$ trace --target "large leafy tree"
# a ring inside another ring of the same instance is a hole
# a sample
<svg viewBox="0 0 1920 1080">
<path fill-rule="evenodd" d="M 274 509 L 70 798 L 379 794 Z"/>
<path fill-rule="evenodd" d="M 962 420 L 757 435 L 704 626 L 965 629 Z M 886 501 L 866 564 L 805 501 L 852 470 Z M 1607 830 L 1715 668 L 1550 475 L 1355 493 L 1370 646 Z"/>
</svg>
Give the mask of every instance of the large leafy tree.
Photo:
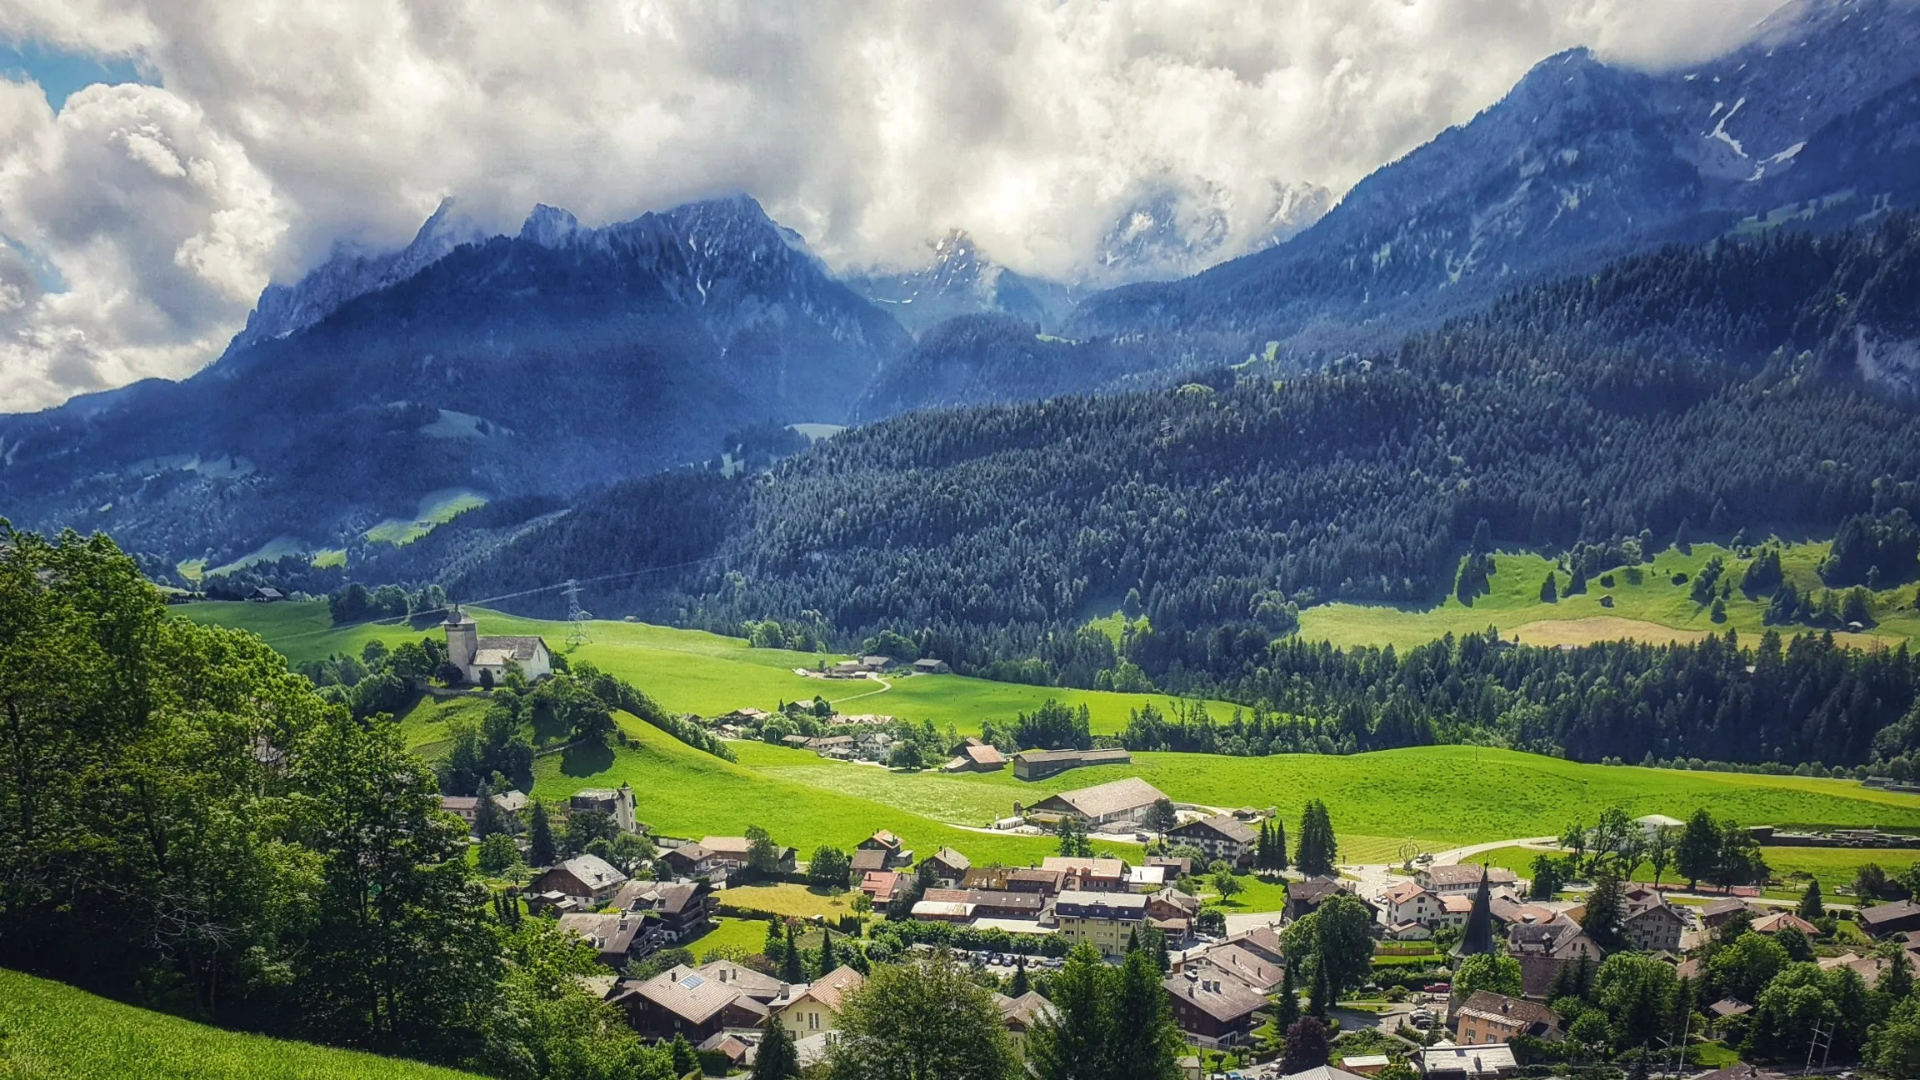
<svg viewBox="0 0 1920 1080">
<path fill-rule="evenodd" d="M 987 990 L 972 981 L 950 954 L 942 952 L 924 960 L 876 967 L 866 984 L 846 1000 L 827 1062 L 827 1075 L 834 1080 L 1012 1080 L 1021 1067 L 1008 1039 L 1000 1011 Z"/>
<path fill-rule="evenodd" d="M 1696 889 L 1700 880 L 1712 877 L 1720 866 L 1722 833 L 1708 810 L 1702 808 L 1693 813 L 1684 826 L 1674 852 L 1674 864 L 1678 873 L 1689 880 L 1689 890 Z"/>
</svg>

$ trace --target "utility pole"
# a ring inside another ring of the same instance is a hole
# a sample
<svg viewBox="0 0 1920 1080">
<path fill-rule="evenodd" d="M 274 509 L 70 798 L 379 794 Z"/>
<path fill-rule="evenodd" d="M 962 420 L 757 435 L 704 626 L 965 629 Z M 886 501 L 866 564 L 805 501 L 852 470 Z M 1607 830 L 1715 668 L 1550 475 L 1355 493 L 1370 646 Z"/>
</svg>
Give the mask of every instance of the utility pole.
<svg viewBox="0 0 1920 1080">
<path fill-rule="evenodd" d="M 1814 1066 L 1813 1062 L 1816 1052 L 1821 1056 L 1821 1068 L 1825 1068 L 1829 1060 L 1832 1039 L 1837 1029 L 1837 1020 L 1823 1026 L 1815 1022 L 1806 1063 L 1802 1076 L 1810 1075 Z"/>
<path fill-rule="evenodd" d="M 564 592 L 569 604 L 568 619 L 569 627 L 567 640 L 570 647 L 590 642 L 591 638 L 588 625 L 590 614 L 582 609 L 579 602 L 580 590 L 577 579 L 570 579 Z"/>
</svg>

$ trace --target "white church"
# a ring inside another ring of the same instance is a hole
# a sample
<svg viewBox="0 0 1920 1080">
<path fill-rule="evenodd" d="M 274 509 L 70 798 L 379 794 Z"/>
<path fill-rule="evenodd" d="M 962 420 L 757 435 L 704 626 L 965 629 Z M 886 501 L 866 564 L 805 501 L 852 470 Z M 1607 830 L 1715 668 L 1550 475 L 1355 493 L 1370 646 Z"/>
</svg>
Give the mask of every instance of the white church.
<svg viewBox="0 0 1920 1080">
<path fill-rule="evenodd" d="M 502 685 L 509 668 L 516 669 L 530 682 L 551 675 L 551 653 L 543 638 L 536 636 L 478 636 L 475 620 L 456 607 L 449 615 L 443 626 L 446 633 L 449 663 L 461 670 L 466 682 L 472 685 Z"/>
</svg>

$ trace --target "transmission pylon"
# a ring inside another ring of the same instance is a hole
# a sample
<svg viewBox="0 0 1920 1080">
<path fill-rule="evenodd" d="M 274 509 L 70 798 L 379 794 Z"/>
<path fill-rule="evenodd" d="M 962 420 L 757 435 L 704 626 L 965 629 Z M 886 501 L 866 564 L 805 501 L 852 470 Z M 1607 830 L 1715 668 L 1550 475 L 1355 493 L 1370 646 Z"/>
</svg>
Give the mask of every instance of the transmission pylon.
<svg viewBox="0 0 1920 1080">
<path fill-rule="evenodd" d="M 590 613 L 582 609 L 579 602 L 580 590 L 577 579 L 570 579 L 563 593 L 568 598 L 568 643 L 570 647 L 591 642 L 588 621 L 591 617 Z"/>
</svg>

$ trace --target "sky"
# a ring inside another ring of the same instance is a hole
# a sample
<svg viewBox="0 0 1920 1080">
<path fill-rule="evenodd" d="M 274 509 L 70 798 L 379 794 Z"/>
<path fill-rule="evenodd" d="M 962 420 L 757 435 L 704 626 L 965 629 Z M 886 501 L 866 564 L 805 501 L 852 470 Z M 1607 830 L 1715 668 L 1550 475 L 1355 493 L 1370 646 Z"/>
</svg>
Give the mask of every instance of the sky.
<svg viewBox="0 0 1920 1080">
<path fill-rule="evenodd" d="M 537 201 L 566 207 L 597 225 L 706 196 L 747 191 L 835 266 L 912 265 L 950 228 L 967 228 L 990 256 L 1023 271 L 1066 279 L 1085 277 L 1103 233 L 1150 194 L 1172 191 L 1183 215 L 1215 214 L 1226 223 L 1225 255 L 1247 250 L 1271 233 L 1274 206 L 1287 192 L 1317 186 L 1339 195 L 1368 173 L 1492 104 L 1538 60 L 1579 45 L 1620 63 L 1660 69 L 1703 59 L 1737 45 L 1779 0 L 818 0 L 803 5 L 759 0 L 354 0 L 0 0 L 0 411 L 26 411 L 147 377 L 184 377 L 219 356 L 268 281 L 293 281 L 341 244 L 398 247 L 447 194 L 484 223 L 510 232 Z"/>
</svg>

